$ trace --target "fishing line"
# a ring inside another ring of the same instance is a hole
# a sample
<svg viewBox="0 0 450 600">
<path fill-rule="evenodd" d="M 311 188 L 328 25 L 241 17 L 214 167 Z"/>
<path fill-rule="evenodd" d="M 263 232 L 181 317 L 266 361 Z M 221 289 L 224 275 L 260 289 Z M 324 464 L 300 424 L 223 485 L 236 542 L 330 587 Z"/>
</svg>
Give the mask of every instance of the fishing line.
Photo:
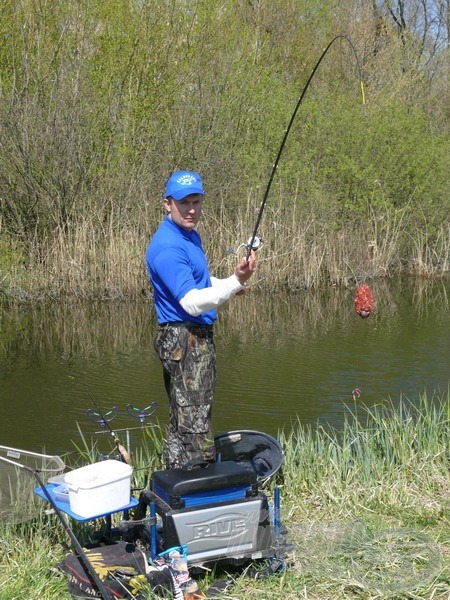
<svg viewBox="0 0 450 600">
<path fill-rule="evenodd" d="M 357 53 L 352 41 L 347 35 L 337 35 L 328 45 L 323 52 L 312 71 L 301 93 L 286 130 L 277 155 L 271 171 L 267 186 L 259 210 L 254 227 L 253 232 L 246 245 L 247 249 L 246 261 L 248 261 L 252 250 L 256 250 L 259 246 L 261 242 L 257 236 L 258 230 L 262 216 L 277 168 L 293 123 L 307 91 L 322 61 L 325 57 L 331 47 L 337 40 L 341 39 L 348 42 L 355 57 L 359 75 L 362 98 L 362 102 L 365 107 L 365 99 L 364 86 L 362 78 L 362 71 Z"/>
</svg>

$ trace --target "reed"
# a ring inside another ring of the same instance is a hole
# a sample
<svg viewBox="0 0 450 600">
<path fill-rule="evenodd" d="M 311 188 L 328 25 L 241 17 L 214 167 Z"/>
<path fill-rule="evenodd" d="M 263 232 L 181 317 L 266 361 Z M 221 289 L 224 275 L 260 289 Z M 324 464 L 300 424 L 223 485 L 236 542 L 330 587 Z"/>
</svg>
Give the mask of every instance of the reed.
<svg viewBox="0 0 450 600">
<path fill-rule="evenodd" d="M 420 228 L 414 237 L 411 261 L 412 265 L 412 271 L 423 276 L 432 276 L 444 272 L 448 272 L 450 264 L 450 223 L 444 223 L 435 236 L 427 231 L 426 224 L 424 224 L 424 229 Z M 434 238 L 432 244 L 428 243 L 430 238 Z"/>
<path fill-rule="evenodd" d="M 396 409 L 388 402 L 371 409 L 355 407 L 346 420 L 343 431 L 298 427 L 283 441 L 286 452 L 286 466 L 283 471 L 284 486 L 291 503 L 292 514 L 301 515 L 310 510 L 312 501 L 318 519 L 330 514 L 330 509 L 335 518 L 346 518 L 348 511 L 361 517 L 384 514 L 391 522 L 400 521 L 407 523 L 420 521 L 424 523 L 436 521 L 446 501 L 445 487 L 448 482 L 448 442 L 450 431 L 450 422 L 446 398 L 428 398 L 424 394 L 415 405 L 403 397 Z M 306 504 L 301 501 L 304 496 Z"/>
<path fill-rule="evenodd" d="M 120 431 L 121 442 L 124 446 L 127 437 L 131 440 L 131 436 L 139 430 L 140 444 L 133 443 L 132 447 L 126 448 L 136 471 L 155 470 L 163 468 L 163 453 L 165 441 L 165 428 L 157 422 L 149 424 L 144 424 L 140 427 L 131 427 Z M 118 450 L 110 435 L 107 436 L 108 443 L 100 445 L 99 439 L 85 434 L 77 422 L 77 427 L 79 435 L 79 441 L 72 441 L 75 451 L 69 456 L 71 468 L 74 468 L 83 464 L 89 464 L 107 459 L 120 459 Z M 137 486 L 143 481 L 136 481 Z"/>
<path fill-rule="evenodd" d="M 37 484 L 34 478 L 26 471 L 22 469 L 16 468 L 14 473 L 12 470 L 6 471 L 2 462 L 0 466 L 2 469 L 1 478 L 2 486 L 0 494 L 1 505 L 0 508 L 0 521 L 7 522 L 13 524 L 22 523 L 34 518 L 39 513 L 40 503 L 33 491 Z"/>
<path fill-rule="evenodd" d="M 404 272 L 433 277 L 448 273 L 450 261 L 450 235 L 447 223 L 442 223 L 439 229 L 431 232 L 405 224 L 405 212 L 387 207 L 383 212 L 369 213 L 367 220 L 347 226 L 338 225 L 332 213 L 325 214 L 319 219 L 312 213 L 298 207 L 297 198 L 287 204 L 282 197 L 267 205 L 259 233 L 264 243 L 258 255 L 258 274 L 253 287 L 263 292 L 296 291 L 327 286 L 345 286 L 365 280 L 388 277 Z M 28 301 L 68 297 L 82 299 L 117 300 L 147 298 L 151 295 L 144 259 L 145 249 L 163 214 L 160 205 L 153 203 L 127 220 L 112 214 L 104 223 L 98 214 L 81 217 L 63 229 L 58 227 L 50 237 L 19 249 L 12 240 L 0 239 L 3 256 L 0 262 L 0 291 L 4 297 Z M 225 205 L 207 206 L 200 228 L 212 272 L 218 276 L 227 276 L 234 268 L 237 257 L 226 252 L 229 247 L 235 249 L 250 237 L 257 205 L 256 199 L 249 196 L 244 208 L 236 209 Z"/>
<path fill-rule="evenodd" d="M 299 427 L 284 439 L 286 462 L 283 470 L 282 481 L 287 522 L 291 524 L 291 533 L 296 542 L 300 572 L 308 583 L 306 597 L 342 597 L 350 589 L 367 597 L 397 597 L 414 593 L 423 598 L 444 597 L 449 591 L 448 535 L 449 529 L 448 478 L 448 443 L 450 426 L 447 395 L 439 398 L 423 395 L 416 404 L 403 398 L 395 409 L 390 403 L 382 404 L 373 409 L 352 409 L 342 431 Z"/>
</svg>

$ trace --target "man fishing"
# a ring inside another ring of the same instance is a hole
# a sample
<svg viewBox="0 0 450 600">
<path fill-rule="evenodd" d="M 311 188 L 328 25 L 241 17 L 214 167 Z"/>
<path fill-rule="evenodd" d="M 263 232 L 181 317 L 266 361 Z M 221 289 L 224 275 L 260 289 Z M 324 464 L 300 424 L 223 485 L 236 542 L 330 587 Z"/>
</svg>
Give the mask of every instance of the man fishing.
<svg viewBox="0 0 450 600">
<path fill-rule="evenodd" d="M 164 381 L 170 404 L 170 422 L 167 443 L 167 468 L 188 467 L 215 460 L 215 449 L 211 421 L 213 395 L 216 378 L 216 356 L 213 335 L 213 325 L 217 317 L 216 308 L 236 295 L 245 293 L 245 285 L 256 269 L 256 258 L 253 250 L 247 258 L 242 258 L 235 267 L 234 274 L 224 280 L 211 277 L 199 233 L 195 229 L 201 216 L 203 198 L 205 194 L 201 177 L 198 173 L 191 171 L 177 171 L 169 179 L 165 189 L 164 206 L 167 214 L 152 238 L 146 252 L 146 261 L 154 295 L 154 302 L 159 328 L 154 341 L 156 350 L 163 366 Z"/>
</svg>

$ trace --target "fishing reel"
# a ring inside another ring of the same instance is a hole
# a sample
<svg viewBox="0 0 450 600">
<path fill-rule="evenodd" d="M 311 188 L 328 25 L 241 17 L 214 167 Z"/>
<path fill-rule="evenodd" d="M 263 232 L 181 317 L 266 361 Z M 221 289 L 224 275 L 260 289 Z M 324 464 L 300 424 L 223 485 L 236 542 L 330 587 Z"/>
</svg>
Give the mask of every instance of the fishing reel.
<svg viewBox="0 0 450 600">
<path fill-rule="evenodd" d="M 233 254 L 237 255 L 241 249 L 245 249 L 248 252 L 250 249 L 256 252 L 261 246 L 264 240 L 256 236 L 251 236 L 246 243 L 241 243 L 235 250 L 231 247 L 227 248 L 227 254 Z"/>
</svg>

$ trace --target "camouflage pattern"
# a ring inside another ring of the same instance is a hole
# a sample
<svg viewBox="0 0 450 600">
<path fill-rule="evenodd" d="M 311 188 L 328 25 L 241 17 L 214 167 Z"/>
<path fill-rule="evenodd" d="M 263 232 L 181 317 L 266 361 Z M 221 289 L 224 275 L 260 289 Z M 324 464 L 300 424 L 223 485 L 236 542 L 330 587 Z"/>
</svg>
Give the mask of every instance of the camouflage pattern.
<svg viewBox="0 0 450 600">
<path fill-rule="evenodd" d="M 181 467 L 193 461 L 214 460 L 215 450 L 211 422 L 212 401 L 216 377 L 216 355 L 212 327 L 166 325 L 161 327 L 156 336 L 154 344 L 164 370 L 164 380 L 170 404 L 170 422 L 167 443 L 167 468 Z"/>
</svg>

